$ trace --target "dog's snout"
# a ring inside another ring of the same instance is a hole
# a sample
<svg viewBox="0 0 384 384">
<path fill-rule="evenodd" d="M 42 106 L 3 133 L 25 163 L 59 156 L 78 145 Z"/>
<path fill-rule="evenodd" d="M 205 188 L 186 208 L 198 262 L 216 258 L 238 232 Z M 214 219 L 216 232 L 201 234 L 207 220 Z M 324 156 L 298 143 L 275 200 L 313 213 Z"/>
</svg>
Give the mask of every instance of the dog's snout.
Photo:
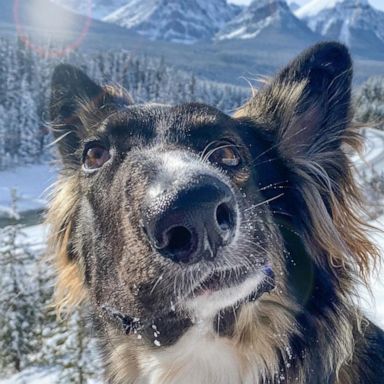
<svg viewBox="0 0 384 384">
<path fill-rule="evenodd" d="M 144 222 L 146 233 L 153 247 L 163 256 L 176 262 L 187 263 L 194 263 L 203 259 L 211 259 L 215 258 L 218 248 L 228 245 L 234 237 L 237 219 L 236 201 L 233 193 L 227 185 L 214 176 L 202 176 L 176 191 L 168 193 L 166 188 L 156 185 L 154 189 L 161 192 L 155 196 L 150 192 Z"/>
</svg>

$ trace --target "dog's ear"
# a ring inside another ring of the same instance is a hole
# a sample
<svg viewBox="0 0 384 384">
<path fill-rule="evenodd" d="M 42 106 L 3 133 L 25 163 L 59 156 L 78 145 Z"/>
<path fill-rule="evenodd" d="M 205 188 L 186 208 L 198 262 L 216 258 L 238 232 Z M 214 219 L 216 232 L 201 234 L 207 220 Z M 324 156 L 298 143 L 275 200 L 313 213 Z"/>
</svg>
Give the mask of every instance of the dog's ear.
<svg viewBox="0 0 384 384">
<path fill-rule="evenodd" d="M 77 68 L 67 64 L 60 64 L 55 69 L 52 77 L 51 88 L 50 111 L 50 116 L 54 138 L 57 142 L 60 153 L 64 160 L 71 160 L 78 147 L 79 141 L 87 128 L 85 125 L 85 116 L 95 114 L 95 121 L 97 116 L 106 114 L 110 110 L 120 106 L 133 104 L 133 102 L 129 94 L 122 88 L 115 86 L 100 86 L 88 77 L 84 72 Z"/>
<path fill-rule="evenodd" d="M 342 270 L 355 271 L 365 280 L 368 275 L 370 261 L 379 259 L 377 249 L 366 235 L 367 227 L 361 219 L 362 204 L 358 186 L 352 172 L 353 167 L 345 149 L 346 145 L 358 150 L 362 138 L 351 122 L 351 96 L 352 62 L 347 48 L 339 43 L 325 42 L 311 47 L 295 59 L 272 80 L 265 88 L 260 91 L 242 108 L 238 112 L 236 116 L 256 121 L 255 127 L 264 127 L 273 148 L 277 150 L 288 168 L 299 203 L 297 205 L 301 212 L 300 231 L 305 242 L 308 252 L 316 258 L 318 263 L 324 263 L 324 255 L 328 255 L 328 262 L 339 278 Z"/>
<path fill-rule="evenodd" d="M 324 42 L 316 45 L 305 51 L 295 59 L 284 69 L 263 89 L 256 93 L 254 97 L 238 112 L 236 116 L 246 116 L 255 120 L 262 124 L 274 140 L 281 156 L 289 161 L 302 160 L 313 160 L 321 154 L 333 152 L 339 148 L 346 129 L 350 121 L 352 65 L 351 58 L 346 47 L 338 43 L 330 42 Z"/>
</svg>

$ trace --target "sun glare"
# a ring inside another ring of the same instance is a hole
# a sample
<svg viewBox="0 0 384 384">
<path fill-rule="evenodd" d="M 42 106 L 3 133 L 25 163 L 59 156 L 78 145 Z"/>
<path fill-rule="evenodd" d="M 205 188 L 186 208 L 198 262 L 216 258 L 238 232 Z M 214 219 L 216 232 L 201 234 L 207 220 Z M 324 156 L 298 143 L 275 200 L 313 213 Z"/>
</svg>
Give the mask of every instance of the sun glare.
<svg viewBox="0 0 384 384">
<path fill-rule="evenodd" d="M 92 20 L 91 16 L 92 4 L 92 0 L 88 0 L 88 7 L 89 11 L 86 16 L 81 16 L 71 12 L 64 11 L 61 9 L 58 13 L 58 7 L 46 0 L 29 0 L 29 6 L 22 12 L 19 4 L 21 0 L 14 0 L 14 16 L 17 32 L 21 40 L 27 47 L 44 56 L 62 56 L 74 50 L 81 44 L 88 32 Z M 53 45 L 57 48 L 47 48 Z"/>
</svg>

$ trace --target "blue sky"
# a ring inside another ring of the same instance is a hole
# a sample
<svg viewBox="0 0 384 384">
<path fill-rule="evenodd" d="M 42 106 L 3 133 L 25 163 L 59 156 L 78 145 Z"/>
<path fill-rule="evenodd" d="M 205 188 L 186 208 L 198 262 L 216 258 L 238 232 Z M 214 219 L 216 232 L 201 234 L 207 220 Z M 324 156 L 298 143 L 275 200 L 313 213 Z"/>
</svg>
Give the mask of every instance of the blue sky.
<svg viewBox="0 0 384 384">
<path fill-rule="evenodd" d="M 384 0 L 369 0 L 372 5 L 379 9 L 384 10 Z M 252 1 L 250 0 L 228 0 L 232 3 L 239 4 L 248 4 Z M 304 4 L 309 2 L 309 0 L 294 0 L 299 4 Z"/>
</svg>

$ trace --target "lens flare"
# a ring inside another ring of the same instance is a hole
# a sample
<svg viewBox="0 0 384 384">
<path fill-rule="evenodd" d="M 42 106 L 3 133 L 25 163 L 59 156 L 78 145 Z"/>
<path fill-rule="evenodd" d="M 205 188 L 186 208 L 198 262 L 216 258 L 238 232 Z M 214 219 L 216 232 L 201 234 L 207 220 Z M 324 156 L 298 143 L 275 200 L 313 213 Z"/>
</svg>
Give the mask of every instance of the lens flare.
<svg viewBox="0 0 384 384">
<path fill-rule="evenodd" d="M 20 41 L 28 48 L 44 57 L 60 57 L 65 56 L 79 47 L 88 33 L 92 22 L 92 0 L 87 0 L 87 10 L 86 15 L 79 15 L 68 11 L 64 9 L 58 13 L 59 7 L 45 0 L 30 0 L 26 2 L 18 0 L 14 0 L 13 12 L 16 29 Z"/>
</svg>

